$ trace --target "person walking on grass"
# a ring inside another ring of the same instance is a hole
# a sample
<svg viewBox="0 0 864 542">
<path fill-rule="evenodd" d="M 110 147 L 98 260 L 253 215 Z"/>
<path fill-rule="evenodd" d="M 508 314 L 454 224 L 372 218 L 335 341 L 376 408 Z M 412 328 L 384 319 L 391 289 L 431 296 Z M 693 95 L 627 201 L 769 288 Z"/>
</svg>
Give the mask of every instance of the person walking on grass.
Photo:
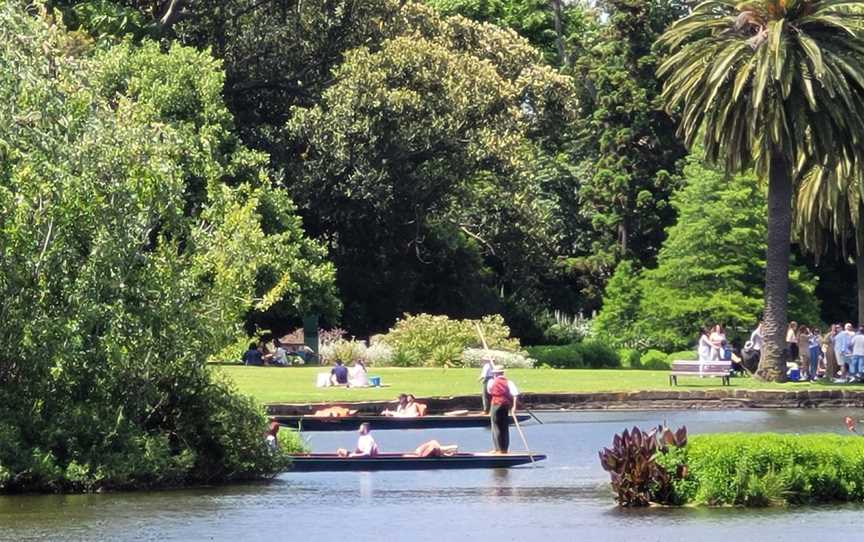
<svg viewBox="0 0 864 542">
<path fill-rule="evenodd" d="M 494 454 L 506 454 L 509 450 L 509 434 L 510 416 L 516 417 L 518 390 L 515 385 L 505 377 L 503 367 L 492 367 L 492 377 L 487 384 L 487 389 L 490 396 L 490 416 Z"/>
<path fill-rule="evenodd" d="M 818 376 L 819 363 L 822 356 L 821 345 L 822 347 L 822 339 L 818 329 L 814 327 L 808 340 L 809 359 L 810 359 L 808 376 L 810 381 L 815 381 Z"/>
</svg>

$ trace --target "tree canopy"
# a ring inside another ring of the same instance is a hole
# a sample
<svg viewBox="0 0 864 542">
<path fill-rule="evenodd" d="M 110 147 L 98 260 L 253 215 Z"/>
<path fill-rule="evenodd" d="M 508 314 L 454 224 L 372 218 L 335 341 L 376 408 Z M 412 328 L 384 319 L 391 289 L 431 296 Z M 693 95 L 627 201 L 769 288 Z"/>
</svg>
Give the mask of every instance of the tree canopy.
<svg viewBox="0 0 864 542">
<path fill-rule="evenodd" d="M 332 265 L 324 261 L 324 250 L 305 236 L 285 191 L 274 187 L 262 169 L 267 157 L 244 148 L 232 134 L 232 119 L 221 100 L 223 76 L 218 62 L 205 53 L 176 45 L 164 52 L 154 43 L 97 47 L 84 34 L 67 32 L 48 12 L 35 13 L 16 1 L 0 5 L 0 109 L 0 248 L 0 266 L 2 359 L 0 365 L 0 490 L 83 489 L 220 481 L 273 474 L 285 465 L 285 457 L 268 452 L 261 437 L 263 418 L 256 406 L 213 377 L 203 364 L 209 355 L 243 335 L 243 316 L 288 298 L 296 311 L 337 309 Z"/>
</svg>

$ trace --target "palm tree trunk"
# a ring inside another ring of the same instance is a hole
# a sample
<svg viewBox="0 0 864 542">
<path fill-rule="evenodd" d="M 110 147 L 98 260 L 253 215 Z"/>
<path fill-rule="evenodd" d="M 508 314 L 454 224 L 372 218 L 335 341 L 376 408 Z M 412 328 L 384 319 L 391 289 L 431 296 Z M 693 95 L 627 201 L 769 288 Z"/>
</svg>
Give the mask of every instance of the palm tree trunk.
<svg viewBox="0 0 864 542">
<path fill-rule="evenodd" d="M 759 378 L 772 381 L 784 381 L 786 377 L 785 335 L 787 324 L 787 303 L 789 284 L 789 265 L 791 236 L 792 200 L 792 185 L 790 177 L 791 173 L 786 160 L 781 152 L 775 152 L 771 160 L 768 192 L 767 241 L 765 295 L 765 307 L 763 320 L 764 342 L 757 374 Z"/>
</svg>

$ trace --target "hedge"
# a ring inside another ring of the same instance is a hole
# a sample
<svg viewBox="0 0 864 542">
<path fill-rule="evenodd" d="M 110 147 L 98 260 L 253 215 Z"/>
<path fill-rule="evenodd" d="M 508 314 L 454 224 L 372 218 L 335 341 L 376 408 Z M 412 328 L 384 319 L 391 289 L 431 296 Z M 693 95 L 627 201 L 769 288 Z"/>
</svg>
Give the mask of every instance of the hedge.
<svg viewBox="0 0 864 542">
<path fill-rule="evenodd" d="M 538 365 L 545 365 L 555 368 L 575 369 L 580 368 L 612 368 L 621 367 L 621 360 L 618 353 L 612 348 L 602 343 L 591 341 L 556 346 L 537 346 L 525 348 L 530 357 L 536 360 Z"/>
</svg>

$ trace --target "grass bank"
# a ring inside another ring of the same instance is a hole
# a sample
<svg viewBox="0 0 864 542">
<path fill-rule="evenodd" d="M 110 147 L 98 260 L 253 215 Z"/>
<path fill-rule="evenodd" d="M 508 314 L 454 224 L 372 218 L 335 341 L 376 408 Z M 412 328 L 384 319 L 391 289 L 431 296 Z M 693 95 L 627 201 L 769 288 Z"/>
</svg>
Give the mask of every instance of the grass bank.
<svg viewBox="0 0 864 542">
<path fill-rule="evenodd" d="M 403 368 L 372 368 L 369 374 L 380 376 L 385 388 L 315 388 L 315 374 L 328 369 L 320 367 L 298 367 L 284 368 L 229 366 L 215 366 L 212 370 L 224 374 L 236 384 L 239 390 L 264 403 L 386 400 L 401 392 L 409 392 L 419 396 L 442 396 L 476 394 L 479 389 L 476 369 Z M 511 369 L 507 374 L 523 392 L 608 392 L 670 389 L 667 371 L 592 369 Z M 779 384 L 759 382 L 751 378 L 732 378 L 732 388 L 798 390 L 843 387 L 824 384 L 796 383 Z M 678 389 L 687 390 L 721 388 L 720 379 L 680 378 Z M 864 389 L 854 385 L 852 389 Z"/>
</svg>

